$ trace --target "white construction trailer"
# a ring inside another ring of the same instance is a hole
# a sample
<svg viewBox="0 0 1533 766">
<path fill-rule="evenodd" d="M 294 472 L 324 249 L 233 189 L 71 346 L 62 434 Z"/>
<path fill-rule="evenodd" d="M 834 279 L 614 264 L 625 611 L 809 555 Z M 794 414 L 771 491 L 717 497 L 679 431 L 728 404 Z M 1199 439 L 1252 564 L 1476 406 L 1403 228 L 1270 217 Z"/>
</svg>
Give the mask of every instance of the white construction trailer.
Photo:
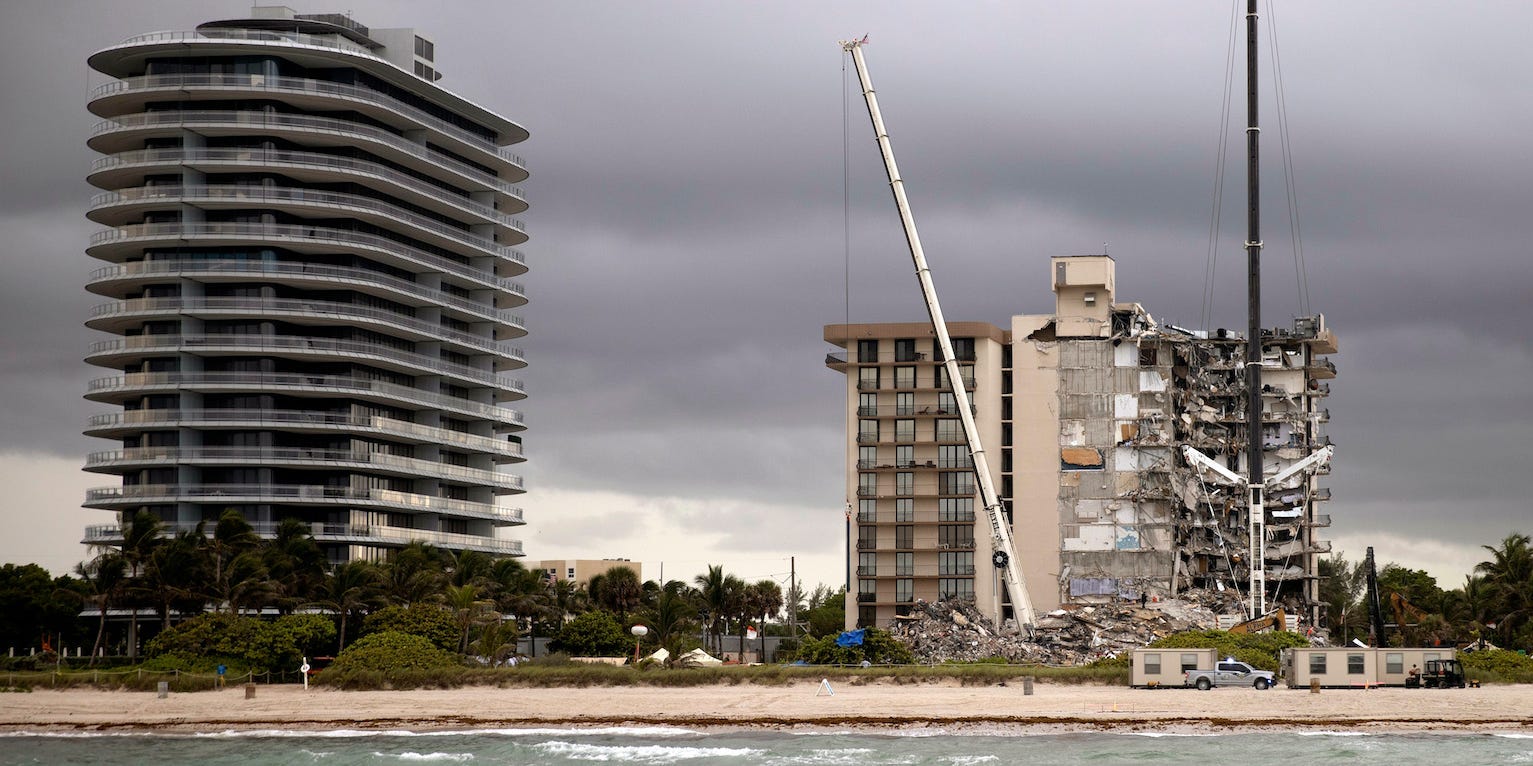
<svg viewBox="0 0 1533 766">
<path fill-rule="evenodd" d="M 1212 670 L 1218 658 L 1214 648 L 1136 648 L 1131 653 L 1131 676 L 1130 685 L 1135 688 L 1157 688 L 1170 687 L 1179 688 L 1184 686 L 1186 673 L 1192 670 Z"/>
<path fill-rule="evenodd" d="M 1427 661 L 1456 659 L 1456 649 L 1449 647 L 1398 648 L 1366 648 L 1352 647 L 1297 648 L 1284 650 L 1280 661 L 1280 674 L 1291 688 L 1309 688 L 1312 681 L 1318 681 L 1322 688 L 1365 688 L 1381 686 L 1405 686 L 1413 668 L 1420 672 L 1425 670 Z"/>
</svg>

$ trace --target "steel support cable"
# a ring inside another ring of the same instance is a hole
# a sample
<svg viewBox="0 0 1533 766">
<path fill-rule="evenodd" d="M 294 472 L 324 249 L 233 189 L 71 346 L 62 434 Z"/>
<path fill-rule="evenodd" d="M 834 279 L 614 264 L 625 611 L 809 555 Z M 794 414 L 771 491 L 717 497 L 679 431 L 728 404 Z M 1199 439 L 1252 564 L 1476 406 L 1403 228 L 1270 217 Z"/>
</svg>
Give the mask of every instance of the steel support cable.
<svg viewBox="0 0 1533 766">
<path fill-rule="evenodd" d="M 1310 298 L 1307 271 L 1303 248 L 1301 221 L 1298 200 L 1286 103 L 1286 93 L 1280 61 L 1280 52 L 1273 3 L 1268 0 L 1268 16 L 1271 39 L 1271 56 L 1278 109 L 1278 122 L 1291 235 L 1293 241 L 1296 281 L 1300 315 L 1310 316 Z"/>
<path fill-rule="evenodd" d="M 1205 265 L 1205 281 L 1203 286 L 1202 307 L 1199 325 L 1201 329 L 1208 330 L 1212 322 L 1214 303 L 1218 240 L 1222 215 L 1222 199 L 1228 144 L 1228 133 L 1231 105 L 1231 96 L 1238 25 L 1238 0 L 1232 0 L 1231 15 L 1226 57 L 1225 77 L 1219 127 L 1216 142 L 1216 163 Z"/>
<path fill-rule="evenodd" d="M 849 75 L 846 63 L 847 54 L 843 53 L 842 58 L 841 96 L 842 114 L 842 173 L 843 233 L 844 326 L 848 328 L 846 351 L 848 363 L 852 361 L 854 350 L 850 335 L 850 272 L 849 129 Z M 845 496 L 846 535 L 848 556 L 846 582 L 846 591 L 850 599 L 852 581 L 853 507 L 850 488 Z M 853 459 L 851 450 L 847 449 L 844 458 L 844 476 L 852 476 Z M 853 405 L 849 402 L 847 406 L 846 423 L 846 434 L 853 433 Z M 852 368 L 849 363 L 847 375 L 850 386 Z"/>
</svg>

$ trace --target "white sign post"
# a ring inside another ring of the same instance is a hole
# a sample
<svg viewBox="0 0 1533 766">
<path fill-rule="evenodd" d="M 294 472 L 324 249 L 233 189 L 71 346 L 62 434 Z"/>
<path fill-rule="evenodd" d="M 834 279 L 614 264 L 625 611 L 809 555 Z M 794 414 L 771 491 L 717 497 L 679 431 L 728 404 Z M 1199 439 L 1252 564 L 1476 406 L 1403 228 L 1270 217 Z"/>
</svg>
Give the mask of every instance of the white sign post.
<svg viewBox="0 0 1533 766">
<path fill-rule="evenodd" d="M 303 684 L 305 690 L 309 689 L 309 672 L 311 668 L 306 657 L 303 657 L 301 666 L 299 668 Z"/>
</svg>

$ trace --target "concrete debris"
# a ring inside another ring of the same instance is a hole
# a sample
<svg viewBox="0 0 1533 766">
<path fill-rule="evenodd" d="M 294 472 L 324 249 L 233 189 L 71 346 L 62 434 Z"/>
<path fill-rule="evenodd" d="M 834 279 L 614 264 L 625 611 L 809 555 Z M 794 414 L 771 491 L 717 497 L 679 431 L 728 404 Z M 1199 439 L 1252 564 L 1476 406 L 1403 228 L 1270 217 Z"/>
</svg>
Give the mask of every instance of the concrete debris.
<svg viewBox="0 0 1533 766">
<path fill-rule="evenodd" d="M 910 649 L 919 663 L 970 662 L 1002 657 L 1009 663 L 1038 663 L 1052 665 L 1078 665 L 1117 655 L 1174 633 L 1217 628 L 1217 614 L 1239 613 L 1241 603 L 1234 594 L 1194 589 L 1178 600 L 1149 603 L 1142 607 L 1136 602 L 1084 605 L 1072 603 L 1041 617 L 1031 638 L 1019 632 L 1010 620 L 1001 633 L 996 633 L 972 602 L 957 599 L 934 603 L 914 601 L 909 616 L 897 618 L 890 627 L 891 633 Z"/>
</svg>

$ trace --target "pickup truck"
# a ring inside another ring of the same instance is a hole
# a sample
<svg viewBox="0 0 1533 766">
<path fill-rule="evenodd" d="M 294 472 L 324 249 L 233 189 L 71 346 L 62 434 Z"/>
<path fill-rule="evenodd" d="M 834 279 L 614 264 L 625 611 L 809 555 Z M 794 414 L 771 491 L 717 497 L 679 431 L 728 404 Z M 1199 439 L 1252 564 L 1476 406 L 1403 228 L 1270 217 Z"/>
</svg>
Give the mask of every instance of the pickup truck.
<svg viewBox="0 0 1533 766">
<path fill-rule="evenodd" d="M 1185 685 L 1194 686 L 1200 690 L 1208 690 L 1216 686 L 1251 686 L 1258 690 L 1265 690 L 1275 684 L 1274 674 L 1270 671 L 1258 670 L 1242 662 L 1230 660 L 1217 662 L 1214 670 L 1190 670 L 1185 675 Z"/>
</svg>

